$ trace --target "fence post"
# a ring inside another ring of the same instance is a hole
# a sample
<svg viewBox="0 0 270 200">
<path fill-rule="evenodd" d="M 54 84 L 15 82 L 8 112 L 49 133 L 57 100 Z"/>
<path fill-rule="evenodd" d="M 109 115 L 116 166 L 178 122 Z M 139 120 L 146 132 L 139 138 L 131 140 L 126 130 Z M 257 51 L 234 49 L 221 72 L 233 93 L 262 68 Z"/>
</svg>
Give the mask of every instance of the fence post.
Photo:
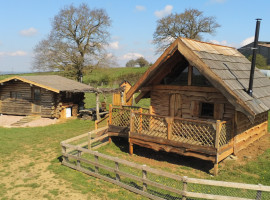
<svg viewBox="0 0 270 200">
<path fill-rule="evenodd" d="M 218 159 L 219 149 L 220 133 L 221 127 L 220 129 L 221 121 L 219 120 L 217 120 L 216 125 L 216 135 L 215 140 L 216 156 L 216 160 L 214 164 L 214 175 L 216 176 L 218 173 L 218 161 L 219 161 Z"/>
<path fill-rule="evenodd" d="M 99 158 L 96 154 L 95 156 L 95 163 L 98 164 L 99 162 Z M 99 168 L 96 164 L 95 166 L 95 173 L 98 173 L 99 172 Z M 95 152 L 97 152 L 96 150 Z"/>
<path fill-rule="evenodd" d="M 119 164 L 116 160 L 115 162 L 116 172 L 116 181 L 120 181 L 120 176 L 118 172 L 119 170 Z"/>
<path fill-rule="evenodd" d="M 76 150 L 78 151 L 77 156 L 77 169 L 78 171 L 81 167 L 81 164 L 79 159 L 81 158 L 81 151 L 80 150 Z"/>
<path fill-rule="evenodd" d="M 258 190 L 256 196 L 256 200 L 261 200 L 262 198 L 262 191 L 260 190 Z M 261 186 L 261 184 L 258 185 Z"/>
<path fill-rule="evenodd" d="M 61 143 L 62 148 L 62 152 L 63 158 L 62 163 L 67 163 L 69 161 L 67 156 L 65 155 L 67 151 L 66 150 L 66 146 L 65 146 L 62 144 Z"/>
<path fill-rule="evenodd" d="M 110 126 L 112 123 L 112 104 L 110 104 L 109 107 L 109 119 L 108 122 Z"/>
<path fill-rule="evenodd" d="M 95 130 L 99 129 L 98 128 L 98 120 L 95 120 Z"/>
<path fill-rule="evenodd" d="M 96 119 L 99 120 L 100 120 L 99 109 L 99 94 L 100 93 L 96 92 Z"/>
<path fill-rule="evenodd" d="M 187 176 L 183 176 L 183 189 L 182 196 L 182 200 L 186 200 L 186 193 L 188 189 L 187 184 L 187 179 L 188 177 Z"/>
<path fill-rule="evenodd" d="M 91 132 L 92 131 L 88 132 L 88 149 L 91 150 Z"/>
<path fill-rule="evenodd" d="M 147 178 L 147 171 L 145 169 L 146 165 L 143 165 L 142 173 L 143 183 L 143 191 L 146 192 L 147 190 L 147 185 L 144 180 L 148 179 Z"/>
<path fill-rule="evenodd" d="M 133 155 L 133 145 L 130 139 L 130 134 L 134 132 L 135 130 L 135 124 L 134 126 L 135 118 L 135 112 L 134 114 L 133 110 L 131 110 L 130 119 L 130 129 L 128 138 L 129 144 L 129 154 L 132 155 Z"/>
</svg>

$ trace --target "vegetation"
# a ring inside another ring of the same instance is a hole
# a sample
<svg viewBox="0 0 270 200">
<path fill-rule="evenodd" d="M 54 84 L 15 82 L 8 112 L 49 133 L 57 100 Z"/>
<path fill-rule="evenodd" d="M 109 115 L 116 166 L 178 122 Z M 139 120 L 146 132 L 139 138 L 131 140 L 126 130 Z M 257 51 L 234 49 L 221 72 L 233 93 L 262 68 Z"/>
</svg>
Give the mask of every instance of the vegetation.
<svg viewBox="0 0 270 200">
<path fill-rule="evenodd" d="M 256 67 L 257 67 L 261 69 L 266 69 L 267 67 L 267 60 L 263 55 L 259 54 L 257 54 L 256 57 L 256 65 L 255 63 Z M 250 55 L 249 57 L 248 55 L 248 60 L 252 61 L 252 55 Z"/>
<path fill-rule="evenodd" d="M 217 28 L 221 26 L 216 22 L 216 18 L 212 16 L 208 17 L 203 16 L 203 12 L 196 9 L 186 9 L 184 13 L 176 14 L 171 14 L 157 21 L 157 26 L 153 36 L 153 42 L 157 47 L 157 52 L 163 52 L 176 38 L 180 37 L 184 37 L 192 39 L 201 40 L 202 38 L 202 33 L 213 34 Z"/>
<path fill-rule="evenodd" d="M 149 62 L 143 57 L 140 57 L 135 60 L 132 59 L 130 60 L 126 63 L 126 67 L 135 67 L 137 65 L 141 67 L 144 67 L 149 66 Z"/>
<path fill-rule="evenodd" d="M 84 69 L 88 66 L 93 65 L 92 60 L 103 59 L 107 57 L 104 53 L 104 47 L 107 43 L 109 33 L 107 29 L 111 25 L 110 19 L 104 9 L 90 9 L 86 4 L 82 4 L 76 8 L 72 5 L 61 10 L 54 18 L 52 22 L 52 29 L 47 39 L 41 41 L 34 49 L 35 55 L 34 69 L 41 71 L 48 70 L 58 70 L 71 72 L 76 75 L 76 76 L 79 81 Z"/>
</svg>

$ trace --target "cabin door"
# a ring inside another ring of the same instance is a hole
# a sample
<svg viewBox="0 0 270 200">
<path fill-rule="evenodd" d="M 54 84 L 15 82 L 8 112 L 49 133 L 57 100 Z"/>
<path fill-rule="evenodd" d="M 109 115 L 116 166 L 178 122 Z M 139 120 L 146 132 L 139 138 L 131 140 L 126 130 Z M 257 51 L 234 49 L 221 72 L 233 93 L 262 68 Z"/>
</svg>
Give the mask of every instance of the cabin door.
<svg viewBox="0 0 270 200">
<path fill-rule="evenodd" d="M 40 88 L 32 88 L 32 113 L 35 114 L 40 114 L 41 112 L 41 92 Z"/>
<path fill-rule="evenodd" d="M 170 97 L 170 116 L 173 117 L 182 117 L 182 99 L 180 94 L 174 93 L 176 94 L 171 94 Z"/>
</svg>

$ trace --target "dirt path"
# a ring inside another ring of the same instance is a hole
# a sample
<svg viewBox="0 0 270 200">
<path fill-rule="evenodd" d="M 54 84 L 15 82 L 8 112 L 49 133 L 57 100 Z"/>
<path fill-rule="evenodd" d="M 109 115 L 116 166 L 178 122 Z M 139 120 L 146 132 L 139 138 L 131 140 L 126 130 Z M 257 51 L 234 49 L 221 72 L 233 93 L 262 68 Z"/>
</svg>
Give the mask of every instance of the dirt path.
<svg viewBox="0 0 270 200">
<path fill-rule="evenodd" d="M 78 191 L 74 191 L 69 183 L 63 180 L 58 179 L 53 173 L 48 170 L 48 166 L 50 165 L 50 159 L 57 155 L 47 154 L 46 158 L 38 159 L 34 157 L 28 157 L 32 154 L 27 154 L 20 158 L 15 161 L 9 163 L 8 166 L 4 166 L 3 171 L 9 176 L 2 176 L 0 183 L 4 184 L 6 191 L 5 197 L 8 199 L 89 199 L 87 195 L 82 194 Z"/>
</svg>

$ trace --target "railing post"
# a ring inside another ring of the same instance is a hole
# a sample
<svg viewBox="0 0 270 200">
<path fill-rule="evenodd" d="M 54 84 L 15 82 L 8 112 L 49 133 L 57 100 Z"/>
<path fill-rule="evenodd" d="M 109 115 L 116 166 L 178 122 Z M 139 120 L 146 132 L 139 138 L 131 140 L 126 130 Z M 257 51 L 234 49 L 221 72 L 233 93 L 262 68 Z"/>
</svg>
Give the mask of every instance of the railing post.
<svg viewBox="0 0 270 200">
<path fill-rule="evenodd" d="M 261 200 L 262 198 L 262 191 L 260 190 L 258 190 L 256 196 L 256 200 Z M 258 185 L 261 186 L 261 184 Z"/>
<path fill-rule="evenodd" d="M 98 120 L 95 120 L 95 130 L 99 129 L 98 128 Z"/>
<path fill-rule="evenodd" d="M 110 104 L 109 107 L 109 119 L 108 122 L 110 126 L 112 123 L 112 104 Z"/>
<path fill-rule="evenodd" d="M 144 180 L 148 179 L 147 178 L 147 172 L 144 168 L 147 166 L 145 165 L 143 165 L 142 173 L 143 183 L 143 191 L 146 192 L 147 190 L 147 185 Z"/>
<path fill-rule="evenodd" d="M 187 182 L 187 178 L 189 177 L 185 176 L 183 178 L 183 187 L 182 196 L 182 200 L 186 200 L 186 193 L 188 189 Z"/>
<path fill-rule="evenodd" d="M 135 131 L 135 126 L 134 125 L 135 119 L 135 115 L 133 111 L 134 110 L 131 110 L 130 119 L 130 131 L 131 133 Z"/>
<path fill-rule="evenodd" d="M 167 127 L 167 139 L 170 140 L 172 139 L 172 125 L 174 118 L 172 117 L 166 117 Z"/>
<path fill-rule="evenodd" d="M 116 181 L 120 182 L 118 181 L 120 181 L 120 176 L 118 172 L 119 170 L 119 164 L 116 160 L 115 162 L 116 176 Z"/>
<path fill-rule="evenodd" d="M 221 127 L 220 129 L 221 121 L 219 120 L 217 120 L 216 125 L 216 135 L 215 140 L 216 156 L 216 160 L 214 164 L 214 175 L 216 176 L 218 173 L 218 163 L 219 159 L 218 161 L 219 149 L 220 133 Z"/>
<path fill-rule="evenodd" d="M 142 108 L 139 109 L 140 117 L 139 130 L 140 135 L 142 131 L 142 120 L 143 122 L 142 117 L 142 110 L 143 112 Z"/>
</svg>

